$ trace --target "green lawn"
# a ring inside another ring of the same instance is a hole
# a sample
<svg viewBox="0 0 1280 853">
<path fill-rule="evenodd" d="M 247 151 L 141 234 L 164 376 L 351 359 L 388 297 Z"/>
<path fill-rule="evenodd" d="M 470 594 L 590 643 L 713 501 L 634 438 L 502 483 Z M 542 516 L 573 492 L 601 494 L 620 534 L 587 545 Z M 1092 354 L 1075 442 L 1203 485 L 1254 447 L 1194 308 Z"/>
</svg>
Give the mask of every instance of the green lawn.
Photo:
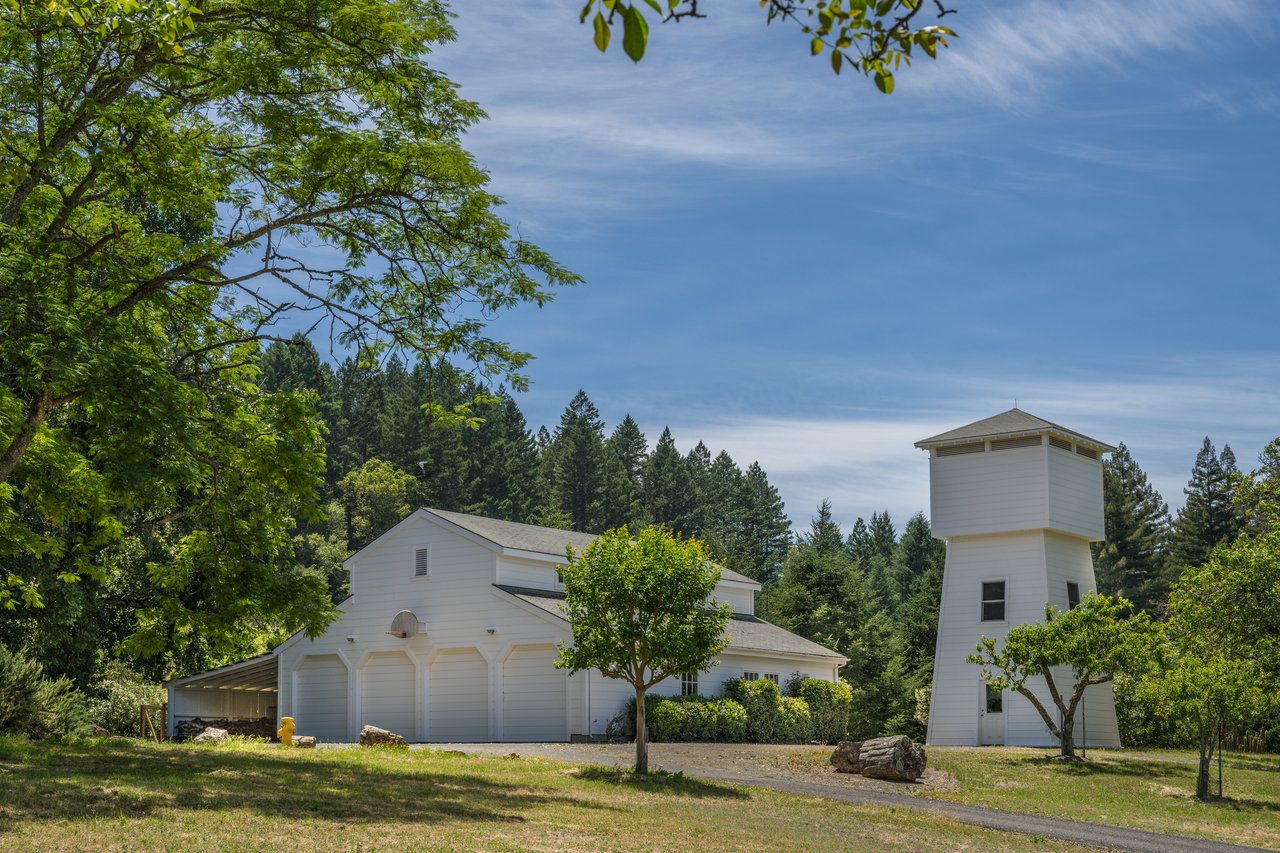
<svg viewBox="0 0 1280 853">
<path fill-rule="evenodd" d="M 1197 755 L 1190 751 L 1130 751 L 1090 750 L 1087 763 L 1073 764 L 1053 760 L 1048 750 L 989 747 L 985 748 L 935 748 L 928 750 L 929 767 L 949 772 L 958 782 L 956 789 L 936 789 L 921 794 L 947 800 L 1271 847 L 1280 849 L 1280 756 L 1226 754 L 1224 761 L 1224 800 L 1198 803 L 1193 797 Z"/>
<path fill-rule="evenodd" d="M 433 751 L 305 750 L 236 745 L 211 747 L 98 740 L 46 744 L 0 737 L 0 849 L 331 850 L 335 849 L 556 850 L 907 850 L 1082 850 L 1022 835 L 1004 835 L 913 810 L 855 806 L 732 785 L 706 783 L 677 776 L 639 783 L 616 770 L 532 760 L 469 756 Z"/>
</svg>

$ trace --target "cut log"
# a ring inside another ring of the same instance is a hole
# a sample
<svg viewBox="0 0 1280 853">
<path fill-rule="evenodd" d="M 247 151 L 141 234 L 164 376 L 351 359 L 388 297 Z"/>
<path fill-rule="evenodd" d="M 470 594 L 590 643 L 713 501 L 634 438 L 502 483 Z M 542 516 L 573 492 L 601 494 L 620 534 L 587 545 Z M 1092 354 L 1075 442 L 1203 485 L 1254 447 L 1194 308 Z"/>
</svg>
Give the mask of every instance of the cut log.
<svg viewBox="0 0 1280 853">
<path fill-rule="evenodd" d="M 868 777 L 896 781 L 913 781 L 923 774 L 927 761 L 924 750 L 903 734 L 889 737 L 875 738 L 860 742 L 841 742 L 833 753 L 831 762 L 838 772 L 857 773 Z"/>
</svg>

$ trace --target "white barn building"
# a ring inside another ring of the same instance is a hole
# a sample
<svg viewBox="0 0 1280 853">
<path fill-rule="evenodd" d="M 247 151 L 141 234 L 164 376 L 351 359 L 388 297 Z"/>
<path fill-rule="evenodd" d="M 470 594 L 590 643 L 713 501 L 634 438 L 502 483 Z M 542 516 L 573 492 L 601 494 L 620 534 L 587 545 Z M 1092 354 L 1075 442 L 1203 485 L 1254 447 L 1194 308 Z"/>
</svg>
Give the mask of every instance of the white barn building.
<svg viewBox="0 0 1280 853">
<path fill-rule="evenodd" d="M 1029 700 L 1013 691 L 992 691 L 982 679 L 979 666 L 965 662 L 983 635 L 1003 639 L 1011 626 L 1042 621 L 1046 602 L 1065 611 L 1096 586 L 1089 542 L 1104 539 L 1102 456 L 1114 447 L 1016 409 L 916 442 L 930 453 L 931 519 L 933 534 L 947 543 L 927 740 L 929 745 L 985 745 L 1054 746 L 1058 744 Z M 1110 683 L 1088 687 L 1074 727 L 1077 746 L 1119 747 L 1120 743 Z M 1032 692 L 1047 698 L 1044 679 L 1038 676 L 1027 682 Z M 1054 676 L 1064 691 L 1073 685 L 1069 669 Z"/>
<path fill-rule="evenodd" d="M 313 735 L 326 742 L 353 741 L 366 723 L 389 729 L 413 741 L 563 741 L 575 736 L 598 735 L 634 694 L 629 685 L 591 670 L 570 676 L 554 666 L 557 642 L 571 640 L 570 626 L 562 616 L 563 588 L 556 577 L 568 544 L 581 551 L 594 536 L 444 511 L 421 508 L 346 561 L 352 595 L 340 605 L 341 615 L 322 636 L 310 640 L 299 633 L 268 654 L 168 683 L 170 731 L 183 719 L 294 717 L 298 735 Z M 693 677 L 667 679 L 651 691 L 660 694 L 720 694 L 723 681 L 745 675 L 784 681 L 794 673 L 833 681 L 847 658 L 755 617 L 753 599 L 761 584 L 726 569 L 713 595 L 736 611 L 728 626 L 729 644 L 714 667 Z"/>
</svg>

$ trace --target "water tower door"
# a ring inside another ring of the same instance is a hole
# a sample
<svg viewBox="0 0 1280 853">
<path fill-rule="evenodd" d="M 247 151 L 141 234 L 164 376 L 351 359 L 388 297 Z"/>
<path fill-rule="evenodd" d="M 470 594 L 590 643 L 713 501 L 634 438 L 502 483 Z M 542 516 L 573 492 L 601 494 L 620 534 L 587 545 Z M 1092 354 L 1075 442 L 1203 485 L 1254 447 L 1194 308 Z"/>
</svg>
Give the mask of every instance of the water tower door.
<svg viewBox="0 0 1280 853">
<path fill-rule="evenodd" d="M 979 744 L 984 745 L 1005 744 L 1004 728 L 1003 695 L 1001 691 L 984 682 L 982 686 L 979 728 Z"/>
</svg>

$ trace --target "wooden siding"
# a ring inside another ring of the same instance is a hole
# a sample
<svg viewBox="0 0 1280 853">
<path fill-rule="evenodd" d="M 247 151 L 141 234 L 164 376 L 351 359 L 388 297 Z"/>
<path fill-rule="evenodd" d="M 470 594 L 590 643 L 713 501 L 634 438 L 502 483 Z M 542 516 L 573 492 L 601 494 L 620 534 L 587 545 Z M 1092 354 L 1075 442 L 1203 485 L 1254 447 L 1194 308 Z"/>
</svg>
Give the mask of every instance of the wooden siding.
<svg viewBox="0 0 1280 853">
<path fill-rule="evenodd" d="M 934 535 L 942 539 L 951 536 L 1037 529 L 1049 526 L 1046 448 L 1042 446 L 946 457 L 932 456 L 931 461 L 931 520 Z"/>
<path fill-rule="evenodd" d="M 1048 448 L 1048 472 L 1050 487 L 1050 528 L 1096 541 L 1105 539 L 1103 495 L 1103 462 L 1056 448 Z"/>
<path fill-rule="evenodd" d="M 348 724 L 348 671 L 343 661 L 337 655 L 310 655 L 303 659 L 295 677 L 299 711 L 294 714 L 297 734 L 313 736 L 323 742 L 342 742 L 350 739 Z"/>
</svg>

